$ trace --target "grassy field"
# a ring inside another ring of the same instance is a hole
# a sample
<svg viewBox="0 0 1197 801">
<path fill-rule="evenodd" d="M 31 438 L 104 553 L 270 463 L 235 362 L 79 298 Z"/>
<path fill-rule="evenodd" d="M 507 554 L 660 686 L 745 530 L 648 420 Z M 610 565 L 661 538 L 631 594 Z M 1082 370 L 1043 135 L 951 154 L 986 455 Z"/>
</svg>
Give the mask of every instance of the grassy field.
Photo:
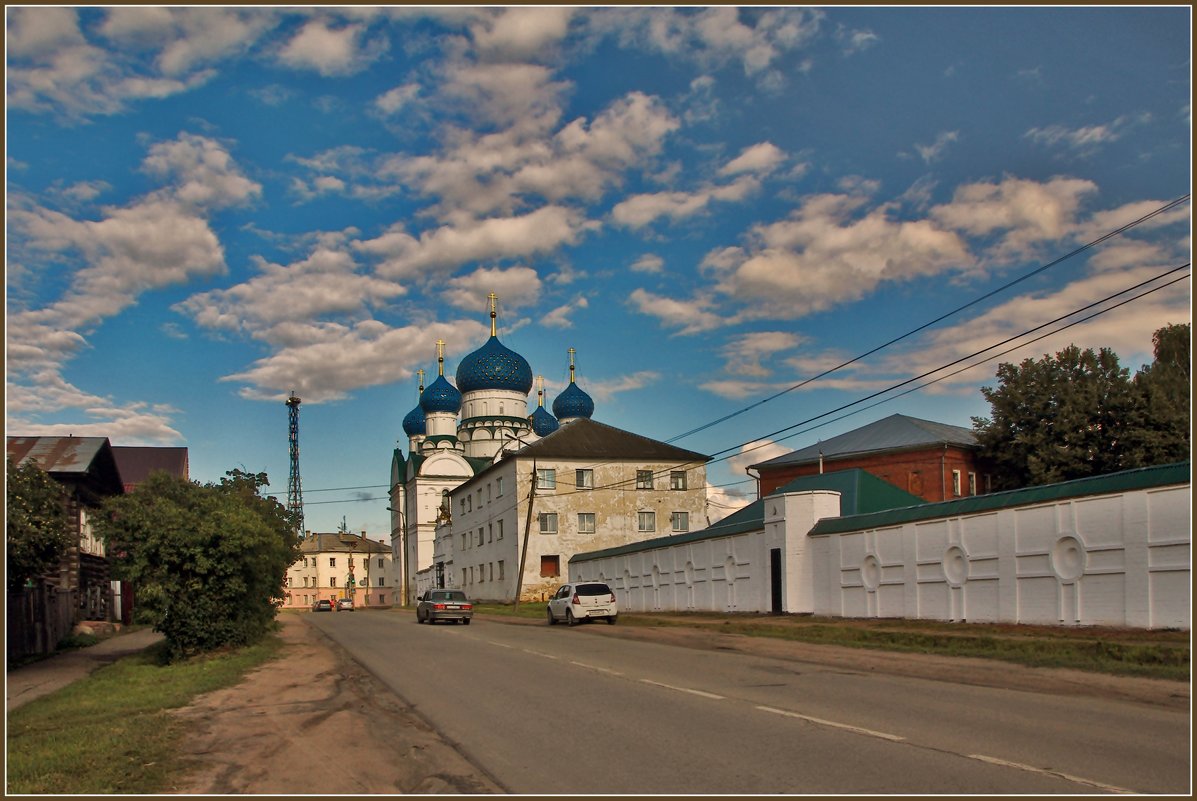
<svg viewBox="0 0 1197 801">
<path fill-rule="evenodd" d="M 160 645 L 101 668 L 86 679 L 8 713 L 7 794 L 148 794 L 167 790 L 182 767 L 176 754 L 183 727 L 170 716 L 168 710 L 186 706 L 198 695 L 237 684 L 249 670 L 274 657 L 283 646 L 276 635 L 256 645 L 167 665 L 160 664 Z"/>
<path fill-rule="evenodd" d="M 1068 668 L 1118 675 L 1128 675 L 1175 680 L 1189 680 L 1191 640 L 1189 631 L 959 623 L 918 620 L 878 619 L 844 619 L 794 615 L 682 613 L 622 613 L 619 625 L 699 627 L 737 635 L 768 637 L 810 643 L 953 656 L 990 658 L 1027 666 Z M 544 603 L 522 603 L 517 610 L 510 605 L 478 604 L 475 610 L 482 615 L 504 615 L 539 620 L 544 619 Z"/>
</svg>

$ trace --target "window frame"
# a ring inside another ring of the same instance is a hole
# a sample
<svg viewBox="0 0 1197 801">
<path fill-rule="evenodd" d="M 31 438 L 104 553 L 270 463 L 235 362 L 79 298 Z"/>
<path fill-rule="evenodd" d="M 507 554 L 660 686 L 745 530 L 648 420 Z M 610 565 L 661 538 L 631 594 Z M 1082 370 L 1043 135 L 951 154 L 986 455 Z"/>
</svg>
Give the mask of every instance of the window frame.
<svg viewBox="0 0 1197 801">
<path fill-rule="evenodd" d="M 580 534 L 584 533 L 591 534 L 595 533 L 596 529 L 596 515 L 592 512 L 581 512 L 577 514 L 577 530 Z M 584 518 L 586 518 L 589 527 L 584 527 Z"/>
<path fill-rule="evenodd" d="M 548 490 L 556 490 L 556 472 L 555 468 L 536 468 L 536 487 L 537 491 Z"/>
<path fill-rule="evenodd" d="M 541 535 L 555 535 L 559 533 L 559 517 L 557 512 L 540 512 L 538 516 L 539 530 Z M 550 521 L 550 518 L 553 525 L 551 530 L 546 529 L 546 523 Z"/>
<path fill-rule="evenodd" d="M 639 511 L 637 515 L 638 526 L 636 530 L 640 533 L 651 533 L 656 531 L 655 511 Z M 649 527 L 645 527 L 646 520 L 649 524 Z"/>
<path fill-rule="evenodd" d="M 688 489 L 687 475 L 686 471 L 670 471 L 670 489 L 674 491 L 684 491 Z"/>
<path fill-rule="evenodd" d="M 636 469 L 636 490 L 651 490 L 655 489 L 655 484 L 654 471 L 650 469 L 648 470 Z"/>
</svg>

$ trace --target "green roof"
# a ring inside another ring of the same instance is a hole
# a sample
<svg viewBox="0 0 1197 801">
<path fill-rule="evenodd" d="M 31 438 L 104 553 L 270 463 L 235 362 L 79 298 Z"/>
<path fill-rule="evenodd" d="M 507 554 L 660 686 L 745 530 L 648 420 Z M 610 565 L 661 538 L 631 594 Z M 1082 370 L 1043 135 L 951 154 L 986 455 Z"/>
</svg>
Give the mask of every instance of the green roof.
<svg viewBox="0 0 1197 801">
<path fill-rule="evenodd" d="M 774 494 L 828 490 L 840 492 L 841 513 L 852 514 L 871 512 L 922 503 L 922 499 L 906 492 L 858 468 L 800 477 L 777 489 Z M 568 561 L 586 561 L 679 544 L 764 530 L 764 499 L 759 499 L 706 529 L 679 535 L 669 535 L 616 547 L 576 555 Z"/>
<path fill-rule="evenodd" d="M 1033 505 L 1068 498 L 1110 494 L 1140 489 L 1182 484 L 1191 482 L 1191 465 L 1189 461 L 1175 464 L 1143 468 L 1046 485 L 969 497 L 948 501 L 820 520 L 809 533 L 816 535 L 889 527 L 912 522 L 986 512 L 1015 507 Z"/>
</svg>

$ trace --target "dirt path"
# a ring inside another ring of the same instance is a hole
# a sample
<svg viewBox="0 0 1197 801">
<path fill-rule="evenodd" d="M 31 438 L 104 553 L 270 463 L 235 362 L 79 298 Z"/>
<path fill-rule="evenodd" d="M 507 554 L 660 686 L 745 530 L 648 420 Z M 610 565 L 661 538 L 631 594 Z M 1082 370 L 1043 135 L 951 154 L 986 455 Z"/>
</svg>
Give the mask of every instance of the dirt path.
<svg viewBox="0 0 1197 801">
<path fill-rule="evenodd" d="M 238 686 L 209 694 L 176 713 L 193 727 L 186 753 L 196 767 L 172 792 L 192 794 L 476 794 L 504 792 L 502 788 L 464 758 L 412 710 L 299 615 L 281 615 L 282 636 L 288 647 L 284 657 L 255 670 Z M 989 660 L 894 653 L 792 642 L 685 627 L 587 626 L 582 631 L 599 636 L 613 636 L 822 664 L 861 673 L 876 672 L 1035 692 L 1097 696 L 1186 710 L 1190 709 L 1190 683 L 1109 676 L 1070 670 L 1027 668 Z M 513 625 L 544 625 L 536 621 L 508 618 L 492 618 Z"/>
<path fill-rule="evenodd" d="M 412 710 L 298 615 L 280 615 L 281 635 L 287 646 L 284 656 L 253 671 L 241 685 L 208 694 L 175 713 L 192 727 L 185 754 L 196 767 L 172 792 L 191 794 L 478 794 L 503 792 L 502 788 L 474 767 Z"/>
</svg>

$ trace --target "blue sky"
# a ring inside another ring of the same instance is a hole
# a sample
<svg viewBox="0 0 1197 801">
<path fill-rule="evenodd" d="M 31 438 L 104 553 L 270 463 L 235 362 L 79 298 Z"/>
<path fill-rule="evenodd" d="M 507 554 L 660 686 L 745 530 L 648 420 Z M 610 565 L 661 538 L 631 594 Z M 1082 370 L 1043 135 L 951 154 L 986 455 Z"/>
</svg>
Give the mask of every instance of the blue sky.
<svg viewBox="0 0 1197 801">
<path fill-rule="evenodd" d="M 385 486 L 404 415 L 417 404 L 417 368 L 435 374 L 435 340 L 447 341 L 447 374 L 487 337 L 487 293 L 499 294 L 500 338 L 545 377 L 549 405 L 568 380 L 568 348 L 576 348 L 579 385 L 596 399 L 595 419 L 664 441 L 729 416 L 676 444 L 722 457 L 709 468 L 717 511 L 734 508 L 755 490 L 743 468 L 897 412 L 964 426 L 988 410 L 977 388 L 992 384 L 997 358 L 881 404 L 892 392 L 839 413 L 827 413 L 1149 280 L 1154 289 L 1191 257 L 1191 208 L 1187 201 L 1007 289 L 995 290 L 1191 191 L 1191 8 L 872 8 L 131 8 L 7 8 L 6 424 L 9 434 L 101 435 L 118 444 L 187 445 L 193 478 L 211 482 L 233 467 L 266 472 L 285 501 L 288 472 L 286 395 L 301 396 L 301 461 L 308 528 L 389 531 Z M 1070 344 L 1113 348 L 1132 370 L 1150 359 L 1152 331 L 1192 319 L 1188 278 L 999 358 L 1037 357 Z M 992 292 L 989 298 L 801 388 L 767 399 Z"/>
</svg>

